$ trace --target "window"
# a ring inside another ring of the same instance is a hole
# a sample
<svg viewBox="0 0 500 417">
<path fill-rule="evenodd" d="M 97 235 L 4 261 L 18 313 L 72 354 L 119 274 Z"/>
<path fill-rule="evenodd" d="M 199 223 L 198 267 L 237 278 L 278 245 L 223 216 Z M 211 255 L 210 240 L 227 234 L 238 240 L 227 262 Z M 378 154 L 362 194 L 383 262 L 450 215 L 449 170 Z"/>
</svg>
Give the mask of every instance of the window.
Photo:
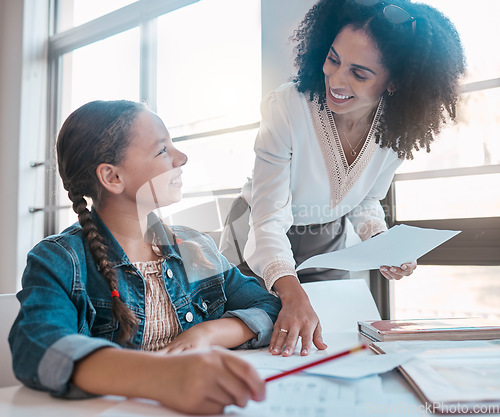
<svg viewBox="0 0 500 417">
<path fill-rule="evenodd" d="M 126 99 L 145 102 L 162 118 L 178 148 L 188 155 L 189 161 L 184 170 L 183 180 L 185 197 L 181 207 L 211 199 L 215 195 L 235 195 L 251 171 L 253 163 L 253 143 L 258 125 L 261 94 L 261 53 L 260 0 L 55 0 L 53 11 L 55 31 L 49 40 L 49 52 L 51 107 L 49 138 L 55 138 L 62 123 L 70 113 L 84 103 L 94 100 Z M 76 220 L 55 168 L 55 156 L 50 150 L 48 160 L 45 218 L 45 234 L 58 232 Z"/>
<path fill-rule="evenodd" d="M 431 147 L 431 153 L 418 152 L 413 161 L 406 161 L 396 174 L 389 202 L 395 222 L 419 226 L 462 230 L 461 234 L 421 259 L 420 265 L 411 277 L 391 284 L 392 318 L 471 316 L 500 317 L 500 232 L 500 144 L 497 137 L 500 126 L 500 57 L 496 54 L 490 54 L 485 44 L 490 39 L 497 39 L 499 35 L 495 10 L 499 11 L 496 0 L 478 0 L 472 8 L 470 2 L 458 2 L 451 0 L 427 0 L 429 4 L 440 9 L 455 23 L 463 41 L 469 70 L 464 80 L 457 124 L 446 129 Z"/>
</svg>

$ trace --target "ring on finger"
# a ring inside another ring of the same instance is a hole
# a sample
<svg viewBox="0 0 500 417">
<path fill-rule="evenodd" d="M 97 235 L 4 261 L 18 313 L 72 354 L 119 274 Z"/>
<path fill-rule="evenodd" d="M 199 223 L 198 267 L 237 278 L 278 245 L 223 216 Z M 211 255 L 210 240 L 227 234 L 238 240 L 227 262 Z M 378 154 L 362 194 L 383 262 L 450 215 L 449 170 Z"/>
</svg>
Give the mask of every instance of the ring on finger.
<svg viewBox="0 0 500 417">
<path fill-rule="evenodd" d="M 286 333 L 290 332 L 286 329 L 280 329 L 281 330 L 278 332 L 282 333 L 280 332 Z"/>
</svg>

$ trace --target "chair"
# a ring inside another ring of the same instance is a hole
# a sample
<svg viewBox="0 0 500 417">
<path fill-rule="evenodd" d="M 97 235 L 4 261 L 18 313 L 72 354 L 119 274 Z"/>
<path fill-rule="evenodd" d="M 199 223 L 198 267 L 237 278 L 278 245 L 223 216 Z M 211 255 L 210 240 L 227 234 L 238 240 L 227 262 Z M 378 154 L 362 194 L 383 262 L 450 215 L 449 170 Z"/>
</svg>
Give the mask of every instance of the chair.
<svg viewBox="0 0 500 417">
<path fill-rule="evenodd" d="M 201 232 L 209 234 L 214 240 L 217 246 L 219 243 L 220 237 L 224 223 L 234 198 L 220 197 L 213 198 L 213 200 L 191 207 L 170 214 L 168 223 L 172 225 L 181 225 L 190 227 Z"/>
<path fill-rule="evenodd" d="M 357 322 L 365 320 L 380 320 L 380 315 L 371 293 L 365 280 L 363 279 L 346 279 L 348 280 L 326 281 L 321 281 L 301 284 L 306 293 L 322 324 L 323 333 L 342 332 L 357 332 Z"/>
<path fill-rule="evenodd" d="M 0 294 L 0 315 L 1 319 L 0 324 L 0 387 L 6 387 L 21 384 L 14 376 L 12 368 L 12 358 L 8 341 L 8 335 L 12 325 L 18 313 L 20 306 L 15 294 Z"/>
</svg>

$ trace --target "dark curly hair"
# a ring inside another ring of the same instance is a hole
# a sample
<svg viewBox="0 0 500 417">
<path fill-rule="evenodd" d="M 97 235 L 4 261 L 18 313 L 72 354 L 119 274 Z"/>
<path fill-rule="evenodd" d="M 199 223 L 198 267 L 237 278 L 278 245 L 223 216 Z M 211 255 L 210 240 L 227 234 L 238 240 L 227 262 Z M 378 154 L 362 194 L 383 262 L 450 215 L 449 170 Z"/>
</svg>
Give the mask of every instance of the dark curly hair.
<svg viewBox="0 0 500 417">
<path fill-rule="evenodd" d="M 347 25 L 366 31 L 380 51 L 382 65 L 388 70 L 390 80 L 395 86 L 394 94 L 390 96 L 385 93 L 385 107 L 376 132 L 376 141 L 383 147 L 392 148 L 402 158 L 413 159 L 412 151 L 424 148 L 430 152 L 430 144 L 446 122 L 455 120 L 459 90 L 458 85 L 460 76 L 465 72 L 465 61 L 462 45 L 456 29 L 452 22 L 436 9 L 427 5 L 412 3 L 407 0 L 394 0 L 389 3 L 402 7 L 416 20 L 414 33 L 410 21 L 399 24 L 390 23 L 382 11 L 388 2 L 381 2 L 374 6 L 359 5 L 353 0 L 320 0 L 308 12 L 290 40 L 297 42 L 295 46 L 297 74 L 294 79 L 300 92 L 308 93 L 311 101 L 315 99 L 325 106 L 326 98 L 324 75 L 322 69 L 329 49 L 338 33 Z"/>
</svg>

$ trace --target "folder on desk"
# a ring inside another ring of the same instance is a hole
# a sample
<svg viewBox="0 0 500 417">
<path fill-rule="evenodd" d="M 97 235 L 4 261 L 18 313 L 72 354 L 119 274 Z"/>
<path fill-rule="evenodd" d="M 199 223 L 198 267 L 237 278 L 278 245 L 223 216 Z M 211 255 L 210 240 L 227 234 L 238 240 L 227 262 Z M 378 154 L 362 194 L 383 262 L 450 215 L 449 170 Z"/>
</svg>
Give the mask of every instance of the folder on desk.
<svg viewBox="0 0 500 417">
<path fill-rule="evenodd" d="M 431 411 L 441 414 L 475 414 L 500 413 L 500 339 L 490 341 L 423 341 L 379 342 L 372 343 L 370 347 L 379 354 L 400 352 L 410 350 L 420 350 L 419 354 L 399 367 L 400 371 Z"/>
<path fill-rule="evenodd" d="M 463 318 L 441 318 L 421 319 L 399 320 L 385 320 L 363 321 L 358 321 L 358 329 L 361 334 L 375 341 L 412 340 L 479 340 L 500 339 L 500 322 L 477 317 L 465 317 Z"/>
</svg>

